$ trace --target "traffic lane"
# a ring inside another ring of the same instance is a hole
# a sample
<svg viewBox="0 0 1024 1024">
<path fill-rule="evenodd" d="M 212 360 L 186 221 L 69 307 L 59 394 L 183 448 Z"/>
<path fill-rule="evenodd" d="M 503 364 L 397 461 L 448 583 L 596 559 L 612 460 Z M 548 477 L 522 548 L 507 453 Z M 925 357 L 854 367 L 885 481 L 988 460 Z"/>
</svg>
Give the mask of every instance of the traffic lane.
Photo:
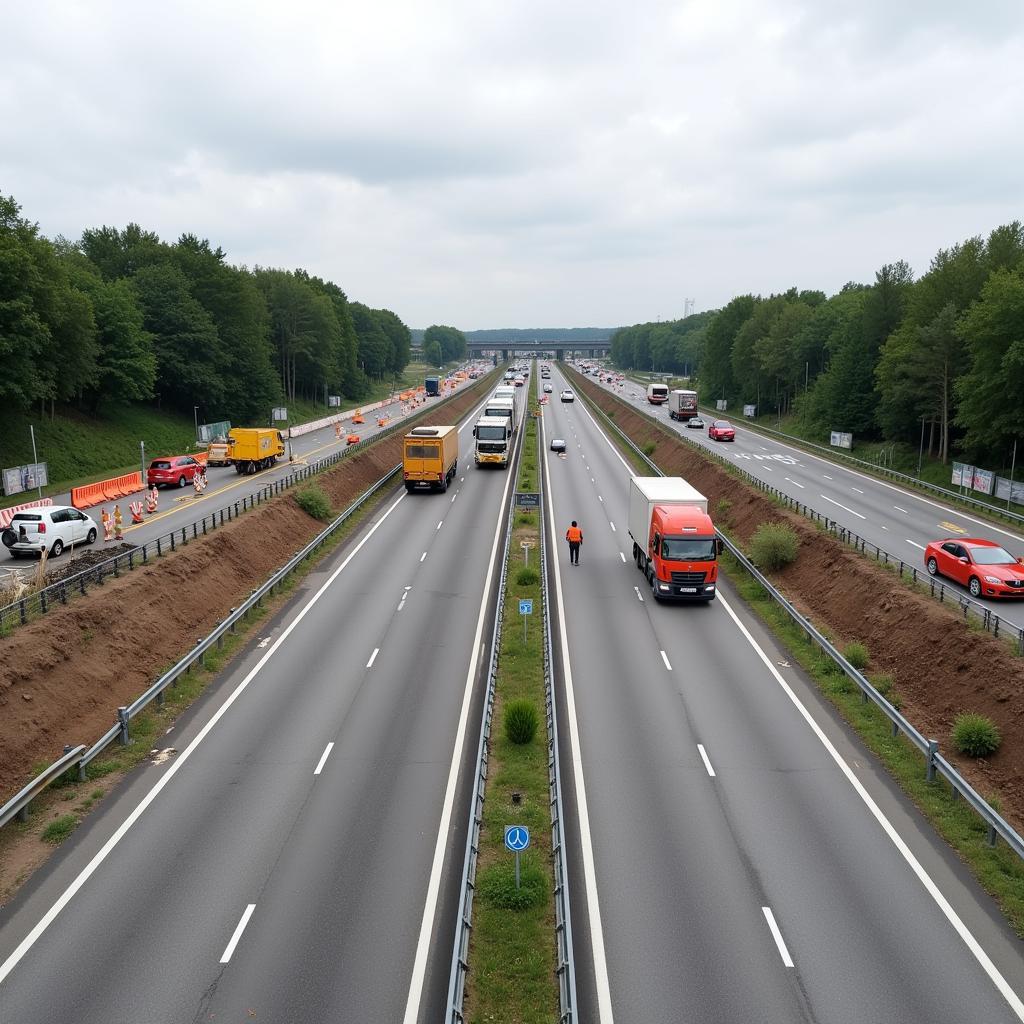
<svg viewBox="0 0 1024 1024">
<path fill-rule="evenodd" d="M 620 585 L 626 571 L 614 530 L 592 529 L 578 570 L 559 559 L 584 773 L 590 798 L 590 822 L 612 1001 L 617 1017 L 627 1020 L 690 1020 L 697 1011 L 717 1007 L 718 1019 L 800 1019 L 800 1006 L 768 947 L 748 941 L 750 908 L 760 906 L 750 875 L 713 810 L 714 796 L 677 695 L 659 691 L 654 682 L 667 670 L 647 619 L 650 599 Z M 597 499 L 583 462 L 559 475 L 552 464 L 550 496 L 557 523 L 569 517 L 568 507 L 591 510 Z M 588 914 L 574 885 L 574 921 Z M 739 970 L 752 979 L 752 987 L 736 987 L 735 978 Z"/>
<path fill-rule="evenodd" d="M 198 817 L 202 817 L 196 813 L 196 807 L 187 801 L 186 806 L 179 816 L 185 820 L 189 820 L 189 816 Z M 229 749 L 229 744 L 225 743 L 220 743 L 216 751 L 210 751 L 211 755 L 216 762 L 223 757 L 223 752 Z M 162 953 L 154 957 L 154 964 L 162 963 L 167 956 L 173 959 L 172 950 L 167 950 Z M 116 1012 L 110 1007 L 97 1008 L 98 1012 L 98 1019 L 104 1019 L 102 1015 L 109 1012 Z M 311 720 L 315 720 L 315 714 L 311 716 L 296 716 L 296 721 L 302 720 L 307 723 Z M 168 921 L 172 919 L 173 914 L 169 911 L 161 914 L 161 920 Z M 263 754 L 264 759 L 266 756 L 267 744 L 261 741 L 258 745 Z M 252 730 L 248 728 L 242 728 L 243 736 L 248 736 L 251 742 Z M 273 719 L 278 719 L 285 713 L 286 709 L 278 709 L 278 713 L 273 715 Z M 184 922 L 184 927 L 188 928 L 188 919 L 194 914 L 186 914 Z M 81 905 L 85 901 L 81 898 L 81 893 L 76 902 Z M 217 816 L 215 809 L 210 816 L 215 820 Z M 280 762 L 281 758 L 272 758 L 271 756 L 270 760 L 276 762 Z M 289 800 L 288 803 L 294 806 L 295 800 Z M 217 886 L 214 891 L 219 892 L 221 887 Z M 94 980 L 96 975 L 93 973 L 89 976 Z M 85 978 L 85 984 L 89 985 L 89 979 Z M 272 773 L 276 769 L 271 769 L 271 777 L 275 777 Z M 137 890 L 142 887 L 136 886 L 132 887 Z M 32 1019 L 26 1016 L 21 1019 Z M 254 886 L 246 886 L 251 890 Z M 6 994 L 5 999 L 10 998 Z M 258 814 L 253 816 L 258 818 Z M 117 956 L 114 961 L 117 962 Z"/>
</svg>

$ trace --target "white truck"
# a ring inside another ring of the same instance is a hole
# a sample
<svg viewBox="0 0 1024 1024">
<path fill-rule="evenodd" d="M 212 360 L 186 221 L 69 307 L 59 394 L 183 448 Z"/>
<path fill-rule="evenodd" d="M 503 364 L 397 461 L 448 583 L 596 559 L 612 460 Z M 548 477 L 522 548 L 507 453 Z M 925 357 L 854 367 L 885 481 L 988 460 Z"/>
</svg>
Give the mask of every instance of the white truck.
<svg viewBox="0 0 1024 1024">
<path fill-rule="evenodd" d="M 668 397 L 669 418 L 685 421 L 698 414 L 697 401 L 697 392 L 693 390 L 677 389 L 669 392 Z"/>
<path fill-rule="evenodd" d="M 488 399 L 481 412 L 482 417 L 492 418 L 499 417 L 505 419 L 508 424 L 511 433 L 515 433 L 518 417 L 517 404 L 513 396 L 501 396 Z"/>
<path fill-rule="evenodd" d="M 658 405 L 663 404 L 667 401 L 669 392 L 667 385 L 653 383 L 648 385 L 647 390 L 647 399 L 650 404 Z"/>
<path fill-rule="evenodd" d="M 717 589 L 717 559 L 721 546 L 707 510 L 707 498 L 680 477 L 631 477 L 629 487 L 628 530 L 633 543 L 633 556 L 638 569 L 644 573 L 655 599 L 711 601 Z"/>
<path fill-rule="evenodd" d="M 486 414 L 478 420 L 473 429 L 473 435 L 475 439 L 475 463 L 478 468 L 485 466 L 498 466 L 503 469 L 507 468 L 511 452 L 513 432 L 507 415 L 492 416 Z"/>
</svg>

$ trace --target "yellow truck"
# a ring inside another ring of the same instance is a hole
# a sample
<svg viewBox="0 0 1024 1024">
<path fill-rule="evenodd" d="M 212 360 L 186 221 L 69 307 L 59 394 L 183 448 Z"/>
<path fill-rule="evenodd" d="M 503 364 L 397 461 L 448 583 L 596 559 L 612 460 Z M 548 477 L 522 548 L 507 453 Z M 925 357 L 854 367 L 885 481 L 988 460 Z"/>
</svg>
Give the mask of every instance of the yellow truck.
<svg viewBox="0 0 1024 1024">
<path fill-rule="evenodd" d="M 403 472 L 406 489 L 410 492 L 420 489 L 437 489 L 444 493 L 457 472 L 458 448 L 458 428 L 454 426 L 423 426 L 415 428 L 404 437 L 403 452 Z"/>
<path fill-rule="evenodd" d="M 230 461 L 234 464 L 237 474 L 251 474 L 264 469 L 270 468 L 285 451 L 285 443 L 283 435 L 275 428 L 233 428 L 229 433 L 228 438 Z"/>
</svg>

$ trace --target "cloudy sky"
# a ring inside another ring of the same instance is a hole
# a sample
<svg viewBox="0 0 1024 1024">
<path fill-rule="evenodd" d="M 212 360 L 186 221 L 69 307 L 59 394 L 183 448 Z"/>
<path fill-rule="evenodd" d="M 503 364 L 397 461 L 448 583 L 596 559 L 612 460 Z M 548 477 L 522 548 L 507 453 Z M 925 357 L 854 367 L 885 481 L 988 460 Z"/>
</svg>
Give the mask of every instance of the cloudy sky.
<svg viewBox="0 0 1024 1024">
<path fill-rule="evenodd" d="M 64 3 L 39 0 L 5 7 L 0 68 L 0 192 L 13 195 L 46 235 L 77 238 L 84 228 L 137 222 L 170 241 L 189 231 L 223 247 L 231 263 L 304 268 L 335 281 L 355 300 L 392 309 L 411 327 L 606 326 L 680 317 L 688 297 L 697 311 L 717 307 L 739 293 L 814 287 L 832 293 L 848 280 L 869 281 L 880 265 L 903 257 L 920 274 L 935 250 L 1024 215 L 1024 4 L 1017 0 L 698 0 L 674 3 L 501 0 L 219 2 L 116 0 Z"/>
</svg>

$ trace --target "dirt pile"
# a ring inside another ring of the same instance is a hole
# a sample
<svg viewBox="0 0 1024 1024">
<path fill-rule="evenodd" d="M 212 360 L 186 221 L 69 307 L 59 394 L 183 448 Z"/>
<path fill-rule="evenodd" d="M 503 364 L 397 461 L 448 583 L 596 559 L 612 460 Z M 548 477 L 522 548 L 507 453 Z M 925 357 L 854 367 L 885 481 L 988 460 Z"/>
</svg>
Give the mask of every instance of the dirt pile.
<svg viewBox="0 0 1024 1024">
<path fill-rule="evenodd" d="M 105 584 L 0 639 L 0 804 L 33 776 L 33 766 L 52 763 L 62 752 L 64 744 L 92 743 L 116 720 L 116 708 L 129 703 L 216 625 L 229 611 L 323 528 L 299 508 L 289 494 L 257 508 L 212 534 Z M 339 512 L 401 460 L 401 432 L 395 433 L 316 478 Z M 454 421 L 476 402 L 482 393 L 480 385 L 466 391 L 417 422 L 436 424 Z"/>
<path fill-rule="evenodd" d="M 606 412 L 614 412 L 614 421 L 637 445 L 654 444 L 653 460 L 666 474 L 684 476 L 708 497 L 712 515 L 723 498 L 731 505 L 726 515 L 717 517 L 727 531 L 745 545 L 762 522 L 786 522 L 800 537 L 800 555 L 794 563 L 771 577 L 790 600 L 841 647 L 854 640 L 863 643 L 871 655 L 871 671 L 891 674 L 906 717 L 925 735 L 939 740 L 941 750 L 984 796 L 998 795 L 1003 814 L 1020 830 L 1024 822 L 1024 659 L 1015 657 L 1004 642 L 968 626 L 954 610 L 914 591 L 868 557 L 859 556 L 797 514 L 784 509 L 612 395 L 581 377 L 576 386 Z M 999 751 L 989 760 L 981 761 L 955 756 L 949 736 L 955 715 L 964 709 L 985 714 L 996 722 L 1004 738 Z"/>
</svg>

